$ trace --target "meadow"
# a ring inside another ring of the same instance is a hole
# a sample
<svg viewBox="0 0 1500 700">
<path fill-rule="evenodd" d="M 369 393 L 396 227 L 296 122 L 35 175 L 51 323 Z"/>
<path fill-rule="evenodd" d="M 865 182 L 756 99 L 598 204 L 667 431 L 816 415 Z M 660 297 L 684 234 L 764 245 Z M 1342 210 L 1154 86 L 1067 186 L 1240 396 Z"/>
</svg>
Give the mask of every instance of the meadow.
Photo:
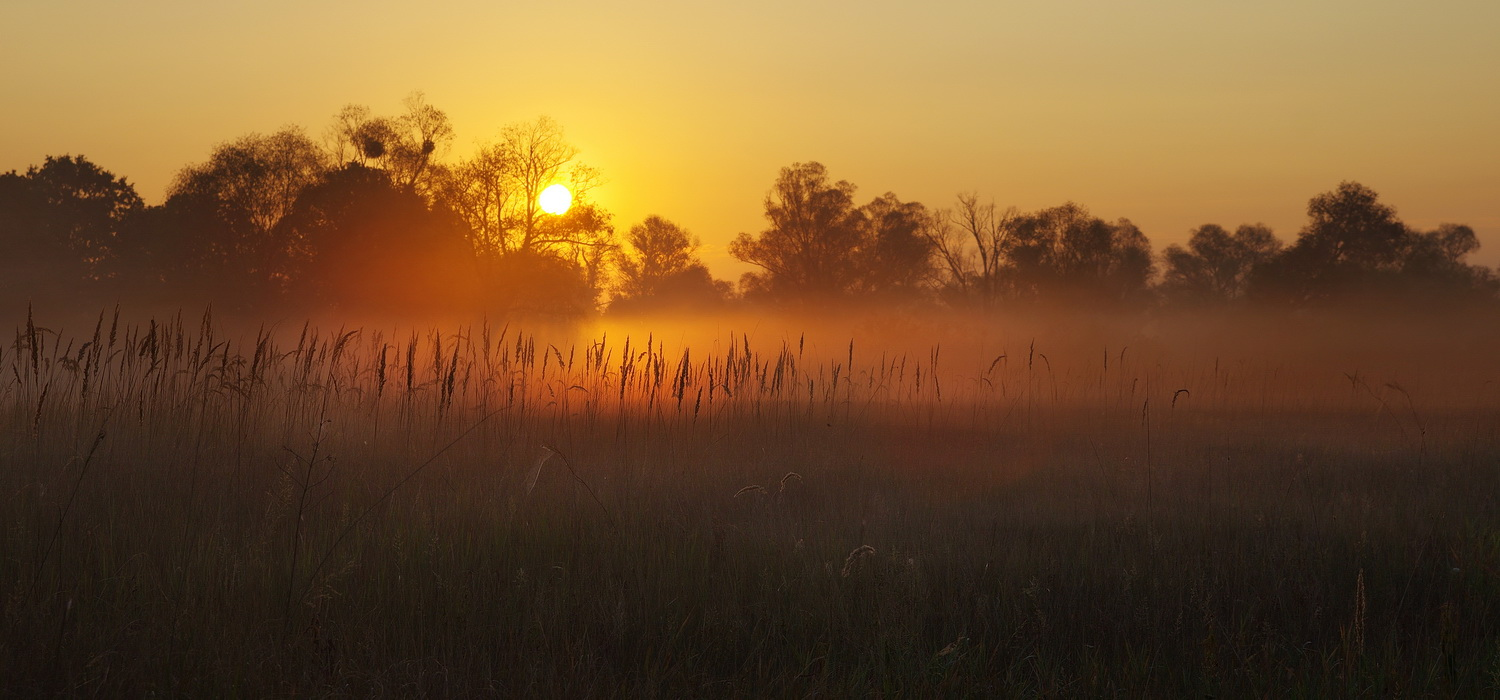
<svg viewBox="0 0 1500 700">
<path fill-rule="evenodd" d="M 28 314 L 0 354 L 0 676 L 4 695 L 744 697 L 1473 697 L 1500 693 L 1500 424 L 1494 324 L 1291 319 L 1100 321 L 759 322 L 748 318 L 670 330 L 618 327 L 531 329 L 479 320 L 436 327 L 289 323 L 268 328 L 182 313 L 128 320 L 111 310 L 67 328 Z"/>
</svg>

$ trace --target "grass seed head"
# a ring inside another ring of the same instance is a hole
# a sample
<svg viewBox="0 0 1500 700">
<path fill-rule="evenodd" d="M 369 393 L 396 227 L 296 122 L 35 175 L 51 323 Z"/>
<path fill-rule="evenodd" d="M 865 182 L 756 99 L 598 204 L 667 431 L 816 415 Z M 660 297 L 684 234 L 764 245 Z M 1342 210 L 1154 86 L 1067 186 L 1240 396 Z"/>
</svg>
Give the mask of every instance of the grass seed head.
<svg viewBox="0 0 1500 700">
<path fill-rule="evenodd" d="M 876 554 L 876 550 L 870 545 L 862 545 L 849 553 L 842 569 L 841 576 L 848 578 L 861 560 L 868 556 L 872 556 Z"/>
<path fill-rule="evenodd" d="M 803 477 L 799 474 L 795 472 L 788 472 L 780 481 L 778 492 L 783 493 L 785 492 L 789 481 L 794 479 L 799 482 L 803 480 Z"/>
</svg>

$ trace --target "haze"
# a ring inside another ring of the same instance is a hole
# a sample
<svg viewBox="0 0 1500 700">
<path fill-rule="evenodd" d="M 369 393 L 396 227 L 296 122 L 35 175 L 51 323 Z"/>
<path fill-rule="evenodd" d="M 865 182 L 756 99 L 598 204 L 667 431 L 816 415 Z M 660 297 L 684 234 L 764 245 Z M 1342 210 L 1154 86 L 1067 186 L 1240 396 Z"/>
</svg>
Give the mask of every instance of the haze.
<svg viewBox="0 0 1500 700">
<path fill-rule="evenodd" d="M 216 143 L 295 122 L 318 138 L 341 105 L 357 102 L 394 113 L 405 95 L 419 89 L 451 116 L 458 138 L 449 159 L 465 157 L 507 123 L 550 114 L 609 182 L 596 195 L 621 229 L 657 212 L 703 237 L 703 256 L 716 276 L 734 279 L 747 267 L 727 256 L 726 245 L 737 232 L 763 229 L 762 197 L 782 165 L 818 159 L 834 177 L 859 184 L 861 200 L 887 191 L 940 208 L 964 191 L 1027 210 L 1076 200 L 1106 218 L 1131 217 L 1160 250 L 1203 223 L 1265 222 L 1290 241 L 1304 222 L 1307 198 L 1347 179 L 1371 185 L 1414 227 L 1468 223 L 1484 244 L 1474 262 L 1500 262 L 1500 140 L 1493 127 L 1500 122 L 1500 6 L 1492 2 L 1159 2 L 935 3 L 919 8 L 896 2 L 653 3 L 646 7 L 599 2 L 511 3 L 273 2 L 220 5 L 153 0 L 126 4 L 95 1 L 5 4 L 0 23 L 12 29 L 0 48 L 0 94 L 7 96 L 0 167 L 23 169 L 51 154 L 78 153 L 132 180 L 148 202 L 158 202 L 178 168 L 204 160 Z"/>
</svg>

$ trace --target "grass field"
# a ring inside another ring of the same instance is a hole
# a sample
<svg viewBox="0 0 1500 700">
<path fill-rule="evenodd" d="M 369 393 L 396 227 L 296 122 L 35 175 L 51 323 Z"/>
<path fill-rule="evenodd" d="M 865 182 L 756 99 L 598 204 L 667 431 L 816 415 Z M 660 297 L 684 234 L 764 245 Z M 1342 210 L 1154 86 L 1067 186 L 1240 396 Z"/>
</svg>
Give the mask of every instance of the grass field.
<svg viewBox="0 0 1500 700">
<path fill-rule="evenodd" d="M 1500 693 L 1500 416 L 1491 339 L 1415 335 L 1336 342 L 1285 340 L 1180 349 L 1177 330 L 1120 339 L 1022 329 L 899 332 L 882 341 L 861 330 L 672 333 L 592 329 L 551 333 L 478 323 L 418 331 L 301 327 L 230 331 L 207 316 L 125 322 L 110 311 L 72 333 L 27 317 L 0 355 L 0 682 L 6 695 L 324 696 L 1069 697 L 1485 696 Z"/>
</svg>

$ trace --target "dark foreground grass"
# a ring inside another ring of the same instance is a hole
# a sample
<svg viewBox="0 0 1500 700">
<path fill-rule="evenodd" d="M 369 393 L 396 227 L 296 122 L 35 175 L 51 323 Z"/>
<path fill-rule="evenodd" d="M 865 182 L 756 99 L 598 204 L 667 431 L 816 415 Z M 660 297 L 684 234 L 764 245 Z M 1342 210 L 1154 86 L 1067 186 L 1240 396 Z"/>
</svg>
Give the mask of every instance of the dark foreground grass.
<svg viewBox="0 0 1500 700">
<path fill-rule="evenodd" d="M 443 378 L 443 366 L 377 398 L 377 371 L 400 379 L 405 369 L 371 356 L 337 371 L 340 351 L 307 362 L 305 346 L 254 369 L 255 352 L 193 362 L 190 339 L 179 360 L 95 365 L 92 388 L 82 392 L 82 370 L 8 354 L 0 492 L 0 682 L 6 695 L 326 696 L 1005 697 L 1475 697 L 1500 689 L 1500 452 L 1492 409 L 1422 415 L 1374 398 L 1338 410 L 1171 405 L 1167 394 L 1052 405 L 1042 401 L 925 395 L 862 401 L 860 391 L 807 401 L 741 389 L 713 411 L 691 408 L 698 369 L 676 390 L 671 365 L 654 382 L 662 404 L 632 394 L 618 357 L 555 382 L 533 363 L 519 386 Z"/>
</svg>

